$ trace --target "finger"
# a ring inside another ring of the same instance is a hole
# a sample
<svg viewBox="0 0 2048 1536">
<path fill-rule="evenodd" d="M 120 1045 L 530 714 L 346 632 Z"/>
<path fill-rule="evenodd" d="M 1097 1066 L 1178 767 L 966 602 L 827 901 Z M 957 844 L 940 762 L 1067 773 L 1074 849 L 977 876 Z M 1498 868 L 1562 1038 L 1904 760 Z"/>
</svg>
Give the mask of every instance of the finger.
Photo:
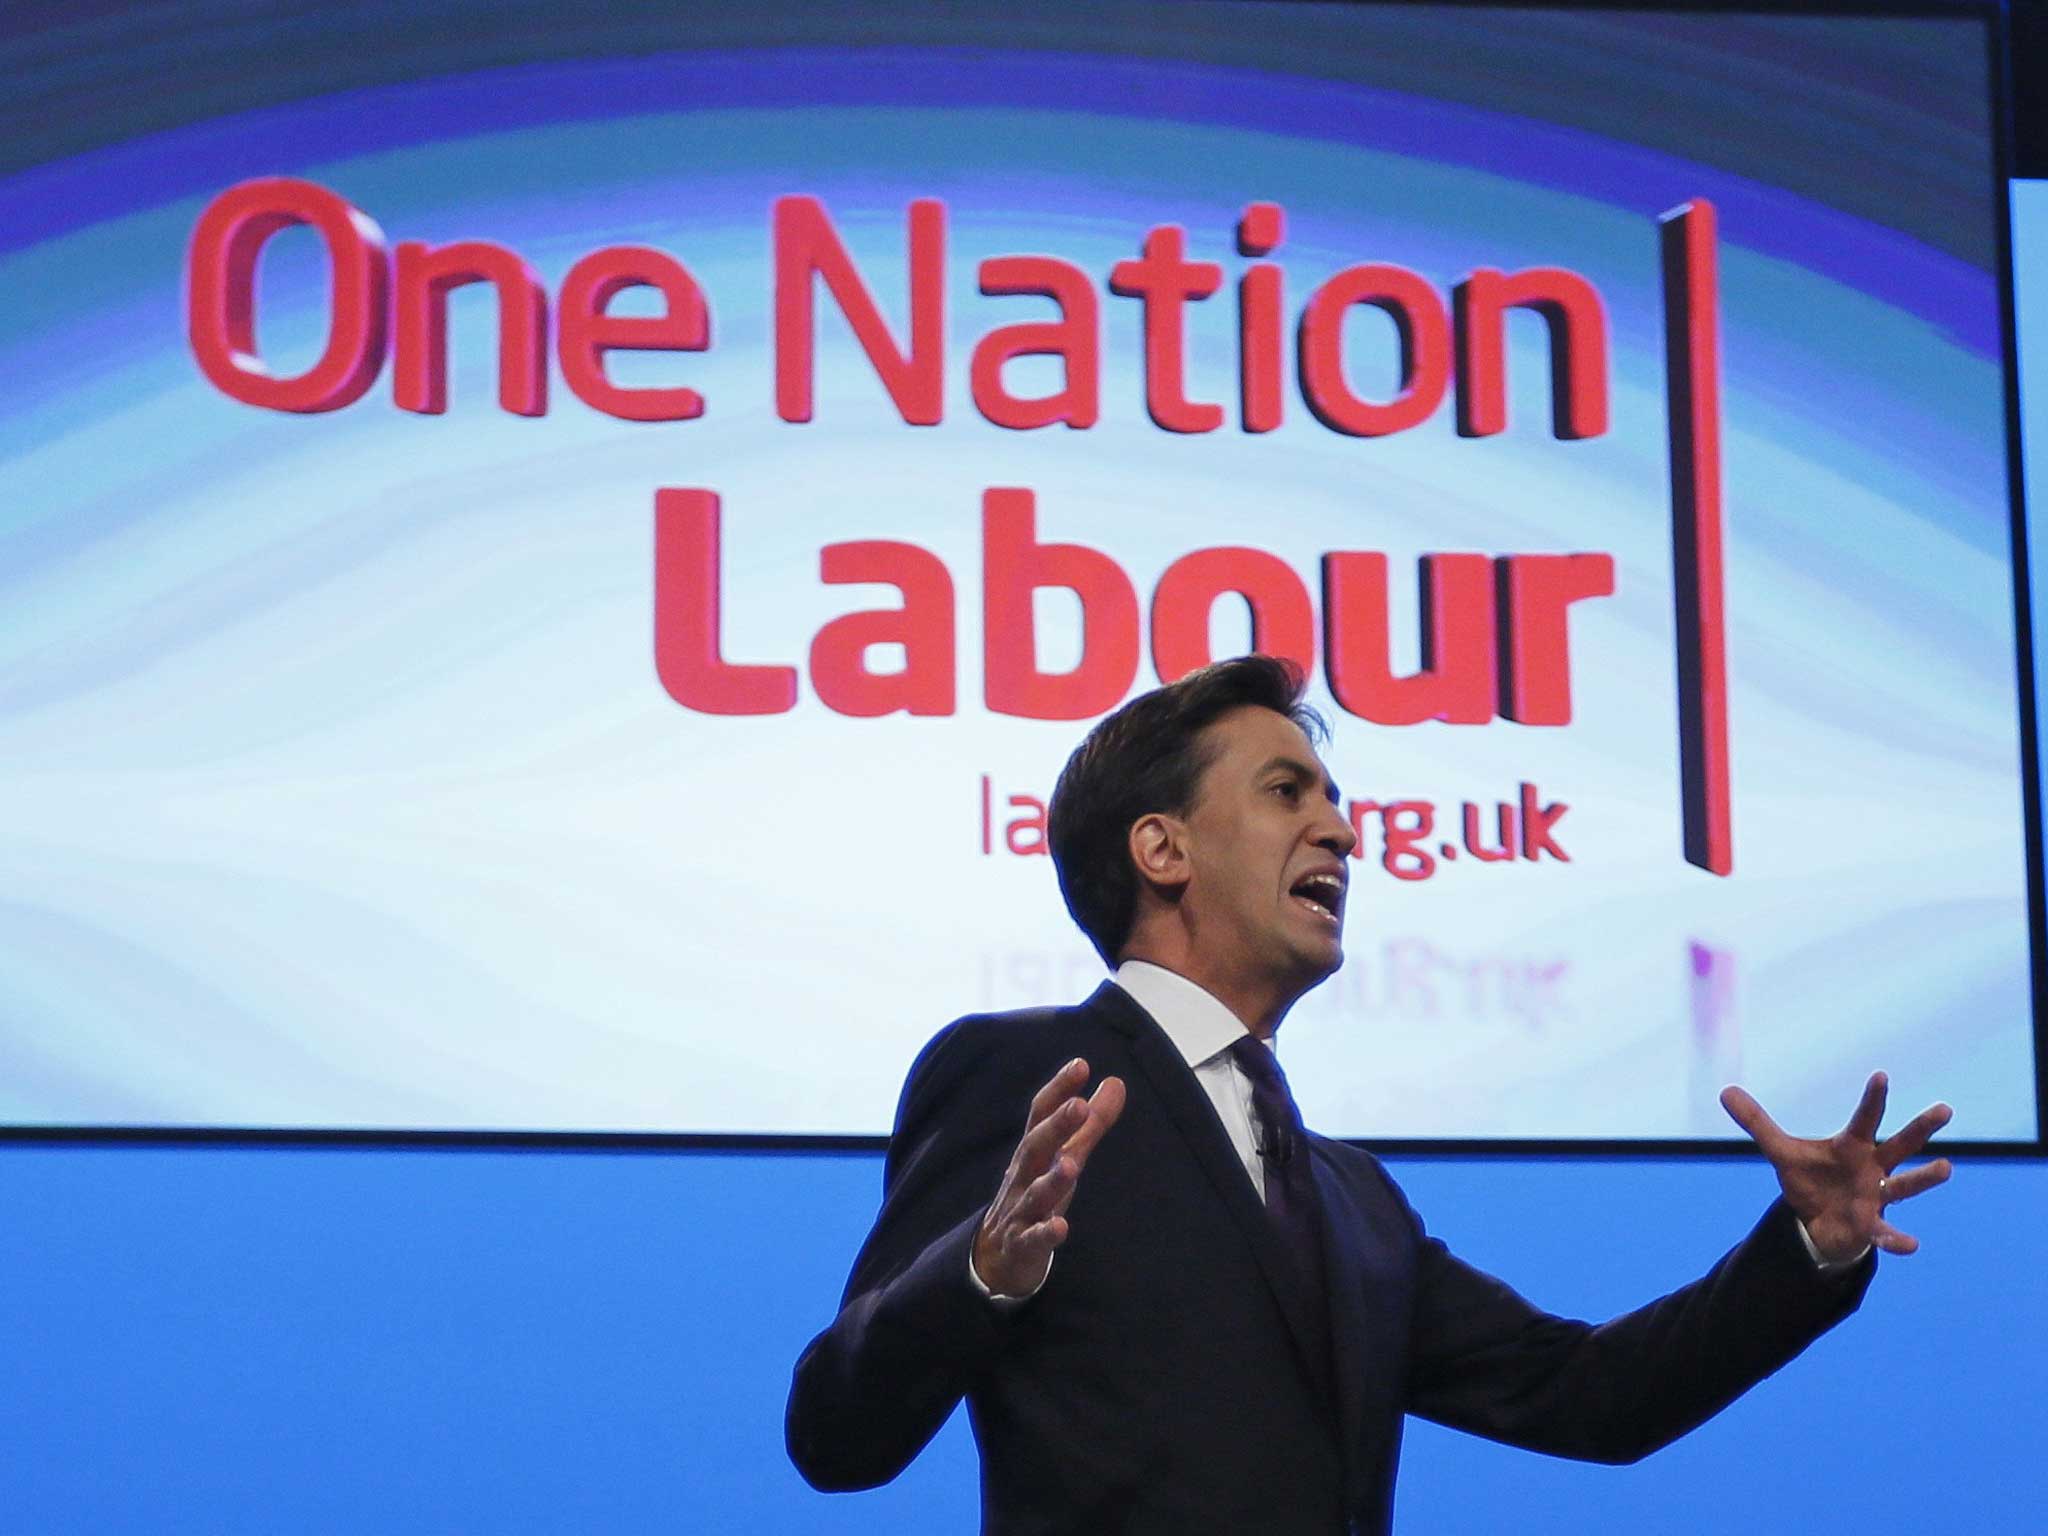
<svg viewBox="0 0 2048 1536">
<path fill-rule="evenodd" d="M 1847 1134 L 1857 1139 L 1874 1141 L 1882 1120 L 1888 1092 L 1888 1078 L 1882 1071 L 1873 1073 L 1867 1082 L 1861 1098 L 1846 1128 Z"/>
<path fill-rule="evenodd" d="M 1034 1265 L 1046 1259 L 1052 1251 L 1064 1242 L 1069 1234 L 1069 1224 L 1063 1215 L 1052 1215 L 1014 1235 L 1006 1246 L 1008 1253 Z"/>
<path fill-rule="evenodd" d="M 1903 1161 L 1917 1155 L 1936 1132 L 1948 1124 L 1953 1116 L 1953 1110 L 1945 1103 L 1938 1103 L 1924 1110 L 1905 1126 L 1884 1141 L 1879 1148 L 1879 1164 L 1888 1171 Z"/>
<path fill-rule="evenodd" d="M 1947 1182 L 1952 1173 L 1952 1166 L 1947 1159 L 1938 1159 L 1886 1179 L 1885 1204 L 1895 1204 Z"/>
<path fill-rule="evenodd" d="M 1005 1217 L 1006 1222 L 1020 1228 L 1038 1223 L 1050 1215 L 1061 1213 L 1070 1202 L 1078 1180 L 1079 1166 L 1073 1158 L 1062 1154 L 1048 1170 L 1033 1180 Z"/>
<path fill-rule="evenodd" d="M 1919 1246 L 1918 1240 L 1894 1227 L 1887 1222 L 1879 1221 L 1870 1239 L 1874 1246 L 1888 1254 L 1907 1255 L 1916 1252 Z"/>
<path fill-rule="evenodd" d="M 1071 1095 L 1028 1129 L 1020 1141 L 1012 1161 L 1011 1170 L 1013 1181 L 1022 1184 L 1038 1176 L 1051 1166 L 1066 1139 L 1082 1126 L 1087 1116 L 1086 1101 Z"/>
<path fill-rule="evenodd" d="M 1073 1097 L 1087 1081 L 1088 1065 L 1083 1058 L 1075 1058 L 1060 1069 L 1033 1097 L 1027 1116 L 1026 1127 L 1027 1131 L 1038 1124 L 1069 1098 Z"/>
<path fill-rule="evenodd" d="M 1088 1117 L 1064 1144 L 1063 1151 L 1075 1159 L 1078 1167 L 1085 1166 L 1088 1157 L 1119 1118 L 1126 1100 L 1126 1086 L 1120 1078 L 1108 1077 L 1101 1082 L 1087 1101 Z"/>
<path fill-rule="evenodd" d="M 1725 1111 L 1768 1154 L 1772 1148 L 1789 1138 L 1749 1092 L 1737 1085 L 1730 1085 L 1721 1092 L 1720 1101 Z"/>
<path fill-rule="evenodd" d="M 1048 1217 L 1024 1234 L 1024 1243 L 1029 1243 L 1031 1253 L 1049 1253 L 1066 1241 L 1069 1230 L 1066 1217 Z"/>
</svg>

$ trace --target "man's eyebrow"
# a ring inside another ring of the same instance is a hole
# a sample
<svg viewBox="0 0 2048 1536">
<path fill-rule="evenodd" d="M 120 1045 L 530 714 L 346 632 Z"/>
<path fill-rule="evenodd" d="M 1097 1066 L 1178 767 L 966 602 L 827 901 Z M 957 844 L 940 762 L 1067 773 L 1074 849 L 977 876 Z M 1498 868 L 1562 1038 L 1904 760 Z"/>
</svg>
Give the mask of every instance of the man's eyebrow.
<svg viewBox="0 0 2048 1536">
<path fill-rule="evenodd" d="M 1299 782 L 1307 784 L 1320 784 L 1325 797 L 1334 805 L 1340 801 L 1340 792 L 1333 778 L 1300 759 L 1280 754 L 1261 765 L 1256 776 L 1261 777 L 1272 771 L 1285 769 Z"/>
</svg>

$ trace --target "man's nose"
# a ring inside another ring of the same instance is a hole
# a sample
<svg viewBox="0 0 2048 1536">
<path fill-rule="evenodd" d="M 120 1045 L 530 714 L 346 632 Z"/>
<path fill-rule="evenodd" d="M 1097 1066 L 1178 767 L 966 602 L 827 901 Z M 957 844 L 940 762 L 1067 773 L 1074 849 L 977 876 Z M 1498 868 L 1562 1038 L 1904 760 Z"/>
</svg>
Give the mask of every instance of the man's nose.
<svg viewBox="0 0 2048 1536">
<path fill-rule="evenodd" d="M 1358 833 L 1344 814 L 1341 806 L 1338 802 L 1325 801 L 1326 814 L 1313 836 L 1316 845 L 1334 851 L 1341 857 L 1348 857 L 1359 841 Z"/>
</svg>

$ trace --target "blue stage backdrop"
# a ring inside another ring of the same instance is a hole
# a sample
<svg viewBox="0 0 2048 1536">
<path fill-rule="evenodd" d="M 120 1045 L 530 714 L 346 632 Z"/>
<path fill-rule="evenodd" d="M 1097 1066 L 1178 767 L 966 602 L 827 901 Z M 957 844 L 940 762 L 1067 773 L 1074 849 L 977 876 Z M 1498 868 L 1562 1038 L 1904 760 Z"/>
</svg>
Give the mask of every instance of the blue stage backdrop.
<svg viewBox="0 0 2048 1536">
<path fill-rule="evenodd" d="M 1299 659 L 1336 728 L 1328 756 L 1360 836 L 1346 969 L 1289 1020 L 1289 1062 L 1312 1120 L 1375 1138 L 1685 1139 L 1728 1135 L 1715 1093 L 1733 1077 L 1794 1119 L 1834 1113 L 1878 1056 L 1987 1143 L 2036 1138 L 2022 740 L 1999 290 L 1998 200 L 1985 11 L 1831 17 L 1221 4 L 675 8 L 647 21 L 571 5 L 107 7 L 61 25 L 14 24 L 0 171 L 0 601 L 0 1124 L 875 1135 L 921 1041 L 956 1013 L 1081 995 L 1100 970 L 1059 906 L 1044 843 L 1045 796 L 1086 724 L 1138 690 L 1251 643 Z"/>
<path fill-rule="evenodd" d="M 965 1421 L 959 1416 L 893 1486 L 857 1496 L 813 1494 L 783 1458 L 780 1420 L 790 1365 L 829 1315 L 879 1194 L 879 1156 L 175 1148 L 60 1149 L 0 1147 L 0 1316 L 1 1529 L 24 1536 L 360 1536 L 556 1536 L 569 1531 L 624 1536 L 956 1536 L 976 1529 L 976 1477 Z M 1568 1465 L 1413 1423 L 1404 1453 L 1396 1529 L 1423 1536 L 1727 1536 L 1886 1529 L 1907 1516 L 1917 1536 L 2034 1536 L 2048 1485 L 2039 1452 L 2048 1328 L 2037 1295 L 2048 1261 L 2048 1178 L 2039 1162 L 1964 1162 L 1950 1186 L 1899 1215 L 1926 1245 L 1912 1260 L 1884 1260 L 1862 1313 L 1687 1440 L 1630 1469 Z M 1549 1307 L 1602 1317 L 1694 1276 L 1750 1226 L 1774 1187 L 1760 1161 L 1404 1160 L 1393 1168 L 1436 1232 Z"/>
</svg>

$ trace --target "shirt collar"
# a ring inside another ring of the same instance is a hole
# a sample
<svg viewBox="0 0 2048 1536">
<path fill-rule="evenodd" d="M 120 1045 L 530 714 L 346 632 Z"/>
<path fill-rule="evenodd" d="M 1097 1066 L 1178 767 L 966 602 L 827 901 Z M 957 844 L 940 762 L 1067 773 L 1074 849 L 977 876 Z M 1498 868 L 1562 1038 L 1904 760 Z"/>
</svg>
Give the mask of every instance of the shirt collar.
<svg viewBox="0 0 2048 1536">
<path fill-rule="evenodd" d="M 1190 1067 L 1196 1067 L 1223 1052 L 1250 1031 L 1223 1003 L 1193 981 L 1154 963 L 1127 959 L 1110 978 L 1153 1018 Z"/>
</svg>

